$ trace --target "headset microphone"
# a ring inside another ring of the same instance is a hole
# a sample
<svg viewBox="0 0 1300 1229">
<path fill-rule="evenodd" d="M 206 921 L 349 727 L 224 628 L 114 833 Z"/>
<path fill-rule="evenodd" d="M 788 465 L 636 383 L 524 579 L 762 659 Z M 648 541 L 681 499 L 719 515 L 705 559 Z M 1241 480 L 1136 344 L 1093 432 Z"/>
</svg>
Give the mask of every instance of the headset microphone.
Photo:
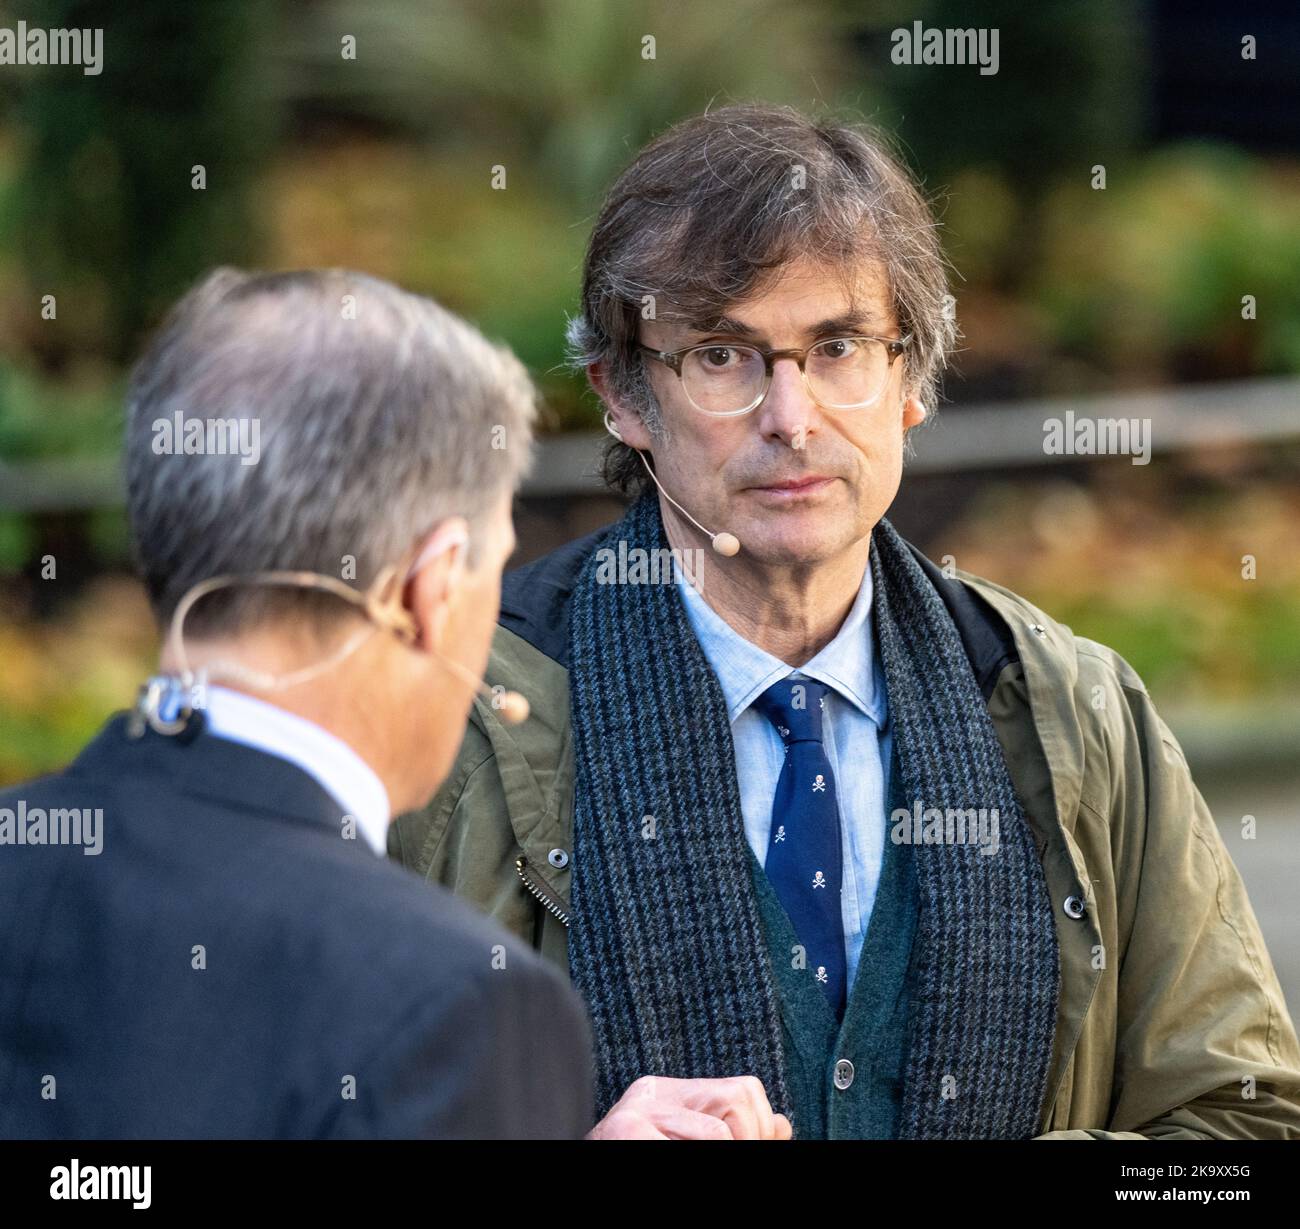
<svg viewBox="0 0 1300 1229">
<path fill-rule="evenodd" d="M 508 725 L 518 725 L 526 721 L 530 713 L 530 705 L 526 696 L 519 692 L 498 687 L 489 687 L 485 680 L 473 674 L 455 661 L 440 654 L 435 654 L 443 665 L 473 687 L 481 699 L 497 712 L 503 722 Z"/>
<path fill-rule="evenodd" d="M 718 554 L 725 557 L 734 557 L 740 550 L 740 542 L 736 536 L 728 532 L 714 533 L 702 525 L 667 492 L 658 479 L 642 451 L 633 448 L 649 476 L 665 499 L 699 530 L 710 538 L 713 550 Z M 604 425 L 609 433 L 620 442 L 627 444 L 608 410 L 604 416 Z"/>
<path fill-rule="evenodd" d="M 166 643 L 178 671 L 150 679 L 142 686 L 129 730 L 132 737 L 141 737 L 146 722 L 160 734 L 176 735 L 188 730 L 195 709 L 191 697 L 195 688 L 224 678 L 272 694 L 308 681 L 343 661 L 381 628 L 410 646 L 420 639 L 415 617 L 402 605 L 403 586 L 438 554 L 467 545 L 469 537 L 463 528 L 454 527 L 438 541 L 431 542 L 409 567 L 399 563 L 384 568 L 364 593 L 335 577 L 306 571 L 275 570 L 207 578 L 186 591 L 173 612 Z M 185 616 L 198 600 L 214 590 L 242 584 L 306 588 L 329 592 L 354 605 L 364 613 L 369 623 L 324 659 L 301 669 L 278 676 L 227 660 L 210 662 L 196 670 L 190 667 L 185 648 L 183 632 Z M 521 693 L 501 687 L 490 687 L 485 680 L 430 645 L 431 655 L 445 668 L 470 685 L 481 700 L 498 713 L 504 724 L 517 725 L 529 719 L 530 701 Z M 176 717 L 164 719 L 162 711 L 172 690 L 181 696 Z"/>
</svg>

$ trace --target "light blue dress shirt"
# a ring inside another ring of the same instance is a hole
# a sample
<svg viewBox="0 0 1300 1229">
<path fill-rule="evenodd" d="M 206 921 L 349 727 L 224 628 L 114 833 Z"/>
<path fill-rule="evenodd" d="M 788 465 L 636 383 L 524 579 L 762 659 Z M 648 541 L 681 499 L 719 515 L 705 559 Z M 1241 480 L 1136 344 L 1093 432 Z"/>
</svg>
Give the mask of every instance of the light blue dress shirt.
<svg viewBox="0 0 1300 1229">
<path fill-rule="evenodd" d="M 825 748 L 834 773 L 840 810 L 843 858 L 841 910 L 845 937 L 847 983 L 851 991 L 878 886 L 887 829 L 887 806 L 892 733 L 888 724 L 887 692 L 871 632 L 872 576 L 868 565 L 856 599 L 835 638 L 798 670 L 744 639 L 714 611 L 674 563 L 675 578 L 689 622 L 719 682 L 731 722 L 742 813 L 747 840 L 759 864 L 765 866 L 771 827 L 773 801 L 784 760 L 784 747 L 772 723 L 751 705 L 770 685 L 788 676 L 816 679 L 831 688 L 824 711 L 823 730 Z"/>
</svg>

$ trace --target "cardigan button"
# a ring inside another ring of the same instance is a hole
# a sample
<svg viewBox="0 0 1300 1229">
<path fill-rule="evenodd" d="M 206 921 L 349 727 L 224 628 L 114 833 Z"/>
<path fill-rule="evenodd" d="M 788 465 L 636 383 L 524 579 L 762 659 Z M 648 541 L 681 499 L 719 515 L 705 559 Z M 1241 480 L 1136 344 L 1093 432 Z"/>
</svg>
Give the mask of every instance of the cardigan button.
<svg viewBox="0 0 1300 1229">
<path fill-rule="evenodd" d="M 1085 902 L 1080 898 L 1076 896 L 1069 896 L 1064 902 L 1063 907 L 1066 914 L 1071 918 L 1077 920 L 1084 917 L 1086 910 Z"/>
<path fill-rule="evenodd" d="M 840 1059 L 835 1063 L 833 1079 L 835 1088 L 840 1091 L 846 1091 L 854 1081 L 855 1071 L 852 1062 L 846 1059 Z"/>
<path fill-rule="evenodd" d="M 568 864 L 569 860 L 569 856 L 566 851 L 560 848 L 554 848 L 548 852 L 548 861 L 551 866 L 557 869 L 564 869 Z"/>
</svg>

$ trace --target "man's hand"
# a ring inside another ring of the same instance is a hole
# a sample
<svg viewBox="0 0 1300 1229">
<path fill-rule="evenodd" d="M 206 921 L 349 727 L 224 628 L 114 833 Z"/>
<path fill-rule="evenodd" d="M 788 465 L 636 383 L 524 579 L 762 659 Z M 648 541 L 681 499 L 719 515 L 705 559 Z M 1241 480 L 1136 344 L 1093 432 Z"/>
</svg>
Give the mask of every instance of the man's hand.
<svg viewBox="0 0 1300 1229">
<path fill-rule="evenodd" d="M 716 1079 L 683 1079 L 648 1076 L 636 1080 L 607 1114 L 586 1137 L 592 1140 L 617 1139 L 686 1139 L 789 1140 L 793 1134 L 790 1123 L 784 1115 L 773 1113 L 761 1081 L 751 1076 Z"/>
</svg>

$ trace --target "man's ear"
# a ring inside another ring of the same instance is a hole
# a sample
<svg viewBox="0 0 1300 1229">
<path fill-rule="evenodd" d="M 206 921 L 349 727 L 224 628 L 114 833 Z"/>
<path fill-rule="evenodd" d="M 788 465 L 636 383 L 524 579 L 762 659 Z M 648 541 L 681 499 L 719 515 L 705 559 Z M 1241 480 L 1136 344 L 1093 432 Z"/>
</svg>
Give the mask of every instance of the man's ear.
<svg viewBox="0 0 1300 1229">
<path fill-rule="evenodd" d="M 904 402 L 902 416 L 902 425 L 905 431 L 909 430 L 918 425 L 927 417 L 928 411 L 916 395 L 906 397 Z"/>
<path fill-rule="evenodd" d="M 419 545 L 415 562 L 403 588 L 402 602 L 417 628 L 417 644 L 437 650 L 450 612 L 450 601 L 465 572 L 468 543 L 468 523 L 463 517 L 451 517 L 439 523 Z"/>
<path fill-rule="evenodd" d="M 653 441 L 642 420 L 640 414 L 624 403 L 612 392 L 606 367 L 602 361 L 587 366 L 587 374 L 592 387 L 607 408 L 619 432 L 619 438 L 631 447 L 645 451 L 650 449 Z"/>
</svg>

